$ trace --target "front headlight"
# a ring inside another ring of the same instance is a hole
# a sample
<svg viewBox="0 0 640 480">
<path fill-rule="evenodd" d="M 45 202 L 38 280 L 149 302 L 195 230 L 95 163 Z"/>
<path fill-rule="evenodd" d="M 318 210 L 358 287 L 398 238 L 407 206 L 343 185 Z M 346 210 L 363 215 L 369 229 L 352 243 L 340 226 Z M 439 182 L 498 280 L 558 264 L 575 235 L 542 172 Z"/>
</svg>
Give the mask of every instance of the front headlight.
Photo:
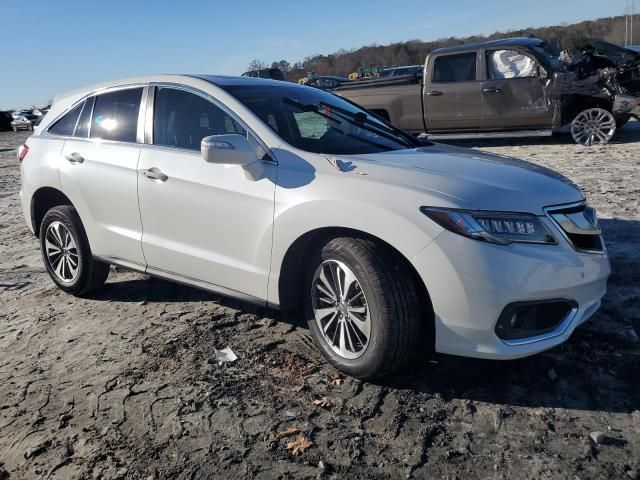
<svg viewBox="0 0 640 480">
<path fill-rule="evenodd" d="M 444 228 L 452 232 L 471 238 L 492 243 L 504 245 L 516 242 L 550 244 L 556 244 L 556 241 L 547 228 L 537 216 L 529 214 L 502 212 L 460 210 L 441 208 L 421 207 L 420 211 Z"/>
</svg>

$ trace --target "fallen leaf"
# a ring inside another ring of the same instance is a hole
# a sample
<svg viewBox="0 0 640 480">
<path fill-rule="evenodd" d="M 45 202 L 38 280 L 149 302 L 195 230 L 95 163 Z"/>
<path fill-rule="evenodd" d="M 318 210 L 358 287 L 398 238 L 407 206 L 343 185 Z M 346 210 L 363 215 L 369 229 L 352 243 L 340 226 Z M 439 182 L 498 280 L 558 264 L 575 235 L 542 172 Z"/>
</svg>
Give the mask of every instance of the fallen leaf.
<svg viewBox="0 0 640 480">
<path fill-rule="evenodd" d="M 287 437 L 301 433 L 299 429 L 294 427 L 291 427 L 284 430 L 276 433 L 276 437 L 277 439 L 281 439 Z"/>
<path fill-rule="evenodd" d="M 291 450 L 293 455 L 300 455 L 309 448 L 314 445 L 313 442 L 302 435 L 300 435 L 293 441 L 288 443 L 286 447 L 287 449 Z"/>
<path fill-rule="evenodd" d="M 335 406 L 337 402 L 333 399 L 325 396 L 320 399 L 314 400 L 313 403 L 315 405 L 324 408 L 331 408 Z"/>
<path fill-rule="evenodd" d="M 343 383 L 344 379 L 338 376 L 337 376 L 333 378 L 332 377 L 331 383 L 334 385 L 339 386 Z"/>
<path fill-rule="evenodd" d="M 295 385 L 291 387 L 291 391 L 296 392 L 296 393 L 301 392 L 304 388 L 304 384 L 299 384 L 301 385 Z"/>
</svg>

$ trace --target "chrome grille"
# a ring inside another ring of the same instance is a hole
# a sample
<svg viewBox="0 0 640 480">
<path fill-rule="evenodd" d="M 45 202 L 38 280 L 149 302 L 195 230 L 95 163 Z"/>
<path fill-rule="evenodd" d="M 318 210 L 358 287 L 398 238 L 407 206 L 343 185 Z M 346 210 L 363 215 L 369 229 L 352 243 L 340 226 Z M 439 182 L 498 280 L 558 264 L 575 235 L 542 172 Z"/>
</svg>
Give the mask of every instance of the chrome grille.
<svg viewBox="0 0 640 480">
<path fill-rule="evenodd" d="M 584 203 L 565 207 L 547 209 L 547 213 L 555 223 L 559 226 L 565 237 L 576 250 L 584 252 L 597 253 L 602 253 L 604 250 L 604 244 L 599 226 L 595 209 Z"/>
</svg>

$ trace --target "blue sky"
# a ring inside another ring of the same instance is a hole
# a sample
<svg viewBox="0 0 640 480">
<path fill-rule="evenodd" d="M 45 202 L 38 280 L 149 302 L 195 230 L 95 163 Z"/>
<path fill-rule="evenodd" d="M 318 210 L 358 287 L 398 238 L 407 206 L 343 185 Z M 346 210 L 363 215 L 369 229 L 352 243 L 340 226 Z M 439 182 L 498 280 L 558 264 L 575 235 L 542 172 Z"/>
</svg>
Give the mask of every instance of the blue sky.
<svg viewBox="0 0 640 480">
<path fill-rule="evenodd" d="M 622 14 L 626 0 L 493 0 L 489 1 L 453 0 L 438 2 L 426 0 L 370 0 L 363 2 L 344 0 L 257 1 L 253 0 L 227 1 L 110 0 L 102 2 L 82 0 L 0 0 L 0 30 L 4 33 L 0 48 L 0 109 L 40 105 L 60 93 L 92 83 L 134 75 L 161 73 L 202 73 L 241 74 L 252 59 L 297 61 L 310 54 L 333 52 L 340 48 L 351 48 L 373 43 L 383 44 L 415 38 L 426 40 L 534 26 L 553 25 Z"/>
</svg>

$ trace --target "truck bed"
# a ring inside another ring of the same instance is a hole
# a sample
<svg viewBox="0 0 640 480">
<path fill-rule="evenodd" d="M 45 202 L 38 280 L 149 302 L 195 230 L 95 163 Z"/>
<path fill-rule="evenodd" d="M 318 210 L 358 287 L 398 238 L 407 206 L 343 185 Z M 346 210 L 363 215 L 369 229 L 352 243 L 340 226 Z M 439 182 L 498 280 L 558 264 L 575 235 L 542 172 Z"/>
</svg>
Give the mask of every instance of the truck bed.
<svg viewBox="0 0 640 480">
<path fill-rule="evenodd" d="M 364 88 L 375 88 L 379 87 L 403 85 L 418 84 L 422 77 L 415 75 L 408 75 L 404 76 L 399 76 L 387 78 L 376 78 L 353 81 L 345 83 L 333 90 L 335 91 L 340 91 Z"/>
</svg>

